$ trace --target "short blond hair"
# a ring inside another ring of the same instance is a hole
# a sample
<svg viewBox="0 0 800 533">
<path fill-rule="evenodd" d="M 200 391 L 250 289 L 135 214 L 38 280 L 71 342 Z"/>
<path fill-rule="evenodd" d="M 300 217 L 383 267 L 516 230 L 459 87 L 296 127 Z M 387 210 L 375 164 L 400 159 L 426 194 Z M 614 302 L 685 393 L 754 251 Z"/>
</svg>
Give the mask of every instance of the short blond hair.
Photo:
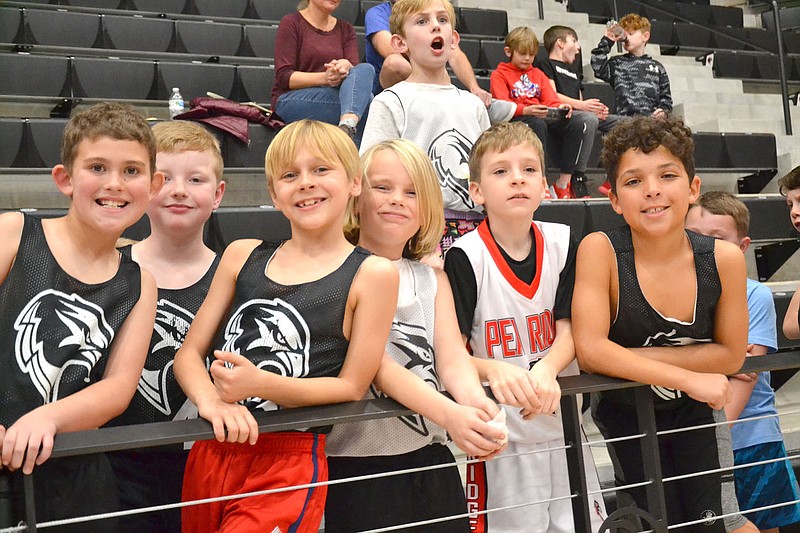
<svg viewBox="0 0 800 533">
<path fill-rule="evenodd" d="M 208 151 L 212 156 L 214 163 L 214 172 L 217 182 L 221 181 L 224 165 L 218 140 L 200 124 L 189 121 L 171 121 L 155 124 L 152 129 L 156 139 L 156 148 L 158 153 L 178 153 L 188 151 L 204 152 Z"/>
<path fill-rule="evenodd" d="M 407 259 L 418 260 L 432 253 L 436 250 L 441 238 L 444 226 L 444 212 L 442 195 L 438 177 L 428 156 L 412 141 L 405 139 L 390 139 L 373 146 L 363 154 L 362 159 L 365 186 L 370 187 L 370 170 L 373 158 L 376 153 L 387 150 L 394 152 L 409 175 L 416 193 L 419 216 L 420 228 L 411 238 L 403 250 L 402 256 Z M 359 198 L 355 197 L 349 204 L 344 226 L 346 238 L 356 245 L 360 236 L 360 222 L 358 210 Z"/>
<path fill-rule="evenodd" d="M 489 152 L 496 152 L 501 153 L 514 146 L 521 145 L 529 145 L 539 157 L 542 166 L 541 171 L 544 176 L 546 168 L 544 150 L 541 141 L 532 129 L 522 122 L 500 122 L 483 132 L 473 146 L 469 158 L 470 181 L 474 183 L 481 183 L 481 167 L 484 156 Z"/>
<path fill-rule="evenodd" d="M 631 13 L 624 16 L 620 19 L 619 24 L 626 32 L 633 32 L 640 30 L 643 32 L 647 32 L 651 31 L 651 24 L 648 18 L 647 18 L 635 13 Z"/>
<path fill-rule="evenodd" d="M 360 176 L 361 172 L 360 161 L 357 148 L 350 137 L 338 127 L 320 121 L 305 119 L 290 124 L 281 129 L 269 145 L 265 155 L 265 171 L 269 190 L 274 193 L 273 180 L 281 176 L 294 162 L 299 151 L 305 149 L 313 151 L 323 160 L 330 163 L 341 163 L 349 180 L 353 180 Z"/>
<path fill-rule="evenodd" d="M 734 221 L 740 239 L 748 236 L 750 220 L 750 214 L 748 209 L 743 202 L 730 193 L 722 191 L 710 191 L 701 195 L 689 208 L 701 208 L 714 215 L 719 215 L 730 216 Z"/>
<path fill-rule="evenodd" d="M 539 49 L 539 41 L 534 31 L 530 27 L 524 26 L 520 26 L 510 31 L 505 38 L 505 46 L 509 48 L 512 52 L 517 52 L 523 54 L 528 53 L 535 56 Z"/>
<path fill-rule="evenodd" d="M 421 12 L 436 2 L 441 2 L 450 19 L 451 24 L 455 30 L 457 23 L 457 18 L 455 13 L 455 9 L 449 0 L 398 0 L 392 7 L 389 23 L 391 33 L 405 37 L 403 27 L 406 21 L 414 15 Z"/>
</svg>

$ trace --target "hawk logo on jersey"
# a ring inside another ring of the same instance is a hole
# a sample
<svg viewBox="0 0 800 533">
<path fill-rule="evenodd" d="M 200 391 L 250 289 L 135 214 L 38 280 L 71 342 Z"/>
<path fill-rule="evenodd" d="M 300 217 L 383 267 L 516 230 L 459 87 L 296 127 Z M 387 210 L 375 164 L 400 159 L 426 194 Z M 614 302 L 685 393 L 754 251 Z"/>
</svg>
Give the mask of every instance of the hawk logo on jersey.
<svg viewBox="0 0 800 533">
<path fill-rule="evenodd" d="M 109 347 L 115 333 L 106 321 L 102 308 L 76 295 L 48 289 L 35 296 L 23 309 L 14 322 L 16 360 L 20 370 L 28 376 L 45 403 L 58 401 L 62 383 L 89 382 L 92 370 Z M 66 390 L 64 395 L 71 394 L 75 390 Z"/>
<path fill-rule="evenodd" d="M 137 391 L 157 410 L 167 416 L 172 415 L 172 407 L 170 403 L 169 386 L 172 382 L 168 379 L 173 363 L 174 355 L 181 346 L 183 342 L 194 315 L 183 308 L 161 298 L 158 302 L 150 353 L 137 386 Z M 172 385 L 177 388 L 177 383 Z"/>
<path fill-rule="evenodd" d="M 234 312 L 227 324 L 224 333 L 225 340 L 222 350 L 246 356 L 259 368 L 287 377 L 305 377 L 309 372 L 310 334 L 305 320 L 293 306 L 280 299 L 255 299 L 247 302 Z M 269 409 L 268 402 L 258 398 L 250 398 L 245 403 L 256 408 Z"/>
<path fill-rule="evenodd" d="M 643 345 L 644 347 L 665 346 L 680 346 L 703 342 L 711 342 L 713 339 L 697 339 L 689 337 L 678 337 L 675 329 L 668 332 L 660 332 L 655 335 L 647 337 Z M 684 396 L 682 391 L 665 387 L 654 385 L 650 385 L 653 392 L 660 398 L 667 401 L 678 399 Z"/>
<path fill-rule="evenodd" d="M 386 349 L 396 361 L 419 377 L 437 391 L 439 388 L 439 379 L 433 363 L 433 350 L 427 339 L 425 328 L 418 325 L 394 321 Z M 422 436 L 428 436 L 429 431 L 422 416 L 416 415 L 399 416 L 399 419 L 411 429 Z M 385 397 L 387 396 L 373 385 L 371 389 L 373 394 L 377 397 Z"/>
<path fill-rule="evenodd" d="M 469 169 L 468 164 L 469 156 L 473 143 L 462 134 L 454 129 L 450 129 L 438 136 L 431 144 L 428 150 L 428 155 L 432 162 L 439 178 L 442 188 L 451 191 L 468 209 L 472 209 L 475 205 L 469 195 L 468 186 Z"/>
</svg>

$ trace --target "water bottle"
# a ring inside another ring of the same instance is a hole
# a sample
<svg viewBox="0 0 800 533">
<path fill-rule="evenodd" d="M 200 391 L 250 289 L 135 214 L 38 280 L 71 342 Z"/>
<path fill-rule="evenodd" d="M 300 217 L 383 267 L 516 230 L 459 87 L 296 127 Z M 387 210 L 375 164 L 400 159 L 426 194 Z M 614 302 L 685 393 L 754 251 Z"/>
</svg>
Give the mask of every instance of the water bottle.
<svg viewBox="0 0 800 533">
<path fill-rule="evenodd" d="M 169 107 L 170 117 L 173 118 L 177 115 L 184 112 L 184 101 L 182 96 L 179 90 L 180 89 L 176 87 L 172 89 L 172 93 L 169 99 Z"/>
<path fill-rule="evenodd" d="M 607 22 L 606 27 L 615 38 L 619 42 L 626 42 L 627 38 L 625 30 L 619 24 L 616 20 L 612 19 Z"/>
</svg>

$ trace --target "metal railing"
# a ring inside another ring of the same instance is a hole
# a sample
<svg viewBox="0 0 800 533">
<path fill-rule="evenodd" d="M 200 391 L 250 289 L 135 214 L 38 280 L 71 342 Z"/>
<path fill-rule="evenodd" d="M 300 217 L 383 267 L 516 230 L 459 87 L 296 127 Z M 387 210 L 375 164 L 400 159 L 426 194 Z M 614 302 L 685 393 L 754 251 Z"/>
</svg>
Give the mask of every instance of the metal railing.
<svg viewBox="0 0 800 533">
<path fill-rule="evenodd" d="M 663 484 L 660 464 L 655 417 L 650 387 L 641 384 L 594 374 L 585 374 L 578 376 L 559 378 L 562 394 L 561 407 L 571 494 L 571 501 L 576 532 L 590 531 L 590 509 L 582 448 L 593 443 L 581 442 L 581 415 L 577 395 L 626 388 L 635 388 L 642 456 L 646 480 L 643 484 L 648 504 L 647 512 L 635 511 L 648 519 L 654 531 L 667 531 L 667 518 Z M 214 434 L 210 424 L 202 419 L 188 420 L 98 429 L 57 435 L 52 456 L 54 458 L 159 446 L 213 438 Z M 408 415 L 413 412 L 392 400 L 386 398 L 338 404 L 255 413 L 260 432 L 273 432 Z M 800 367 L 800 349 L 759 357 L 747 358 L 741 372 L 773 371 Z M 23 524 L 0 529 L 0 533 L 16 531 L 30 533 L 38 531 L 35 515 L 33 476 L 24 476 L 25 520 Z M 613 532 L 614 520 L 619 518 L 619 512 L 612 514 L 605 522 Z M 0 528 L 10 525 L 10 517 L 0 516 Z"/>
</svg>

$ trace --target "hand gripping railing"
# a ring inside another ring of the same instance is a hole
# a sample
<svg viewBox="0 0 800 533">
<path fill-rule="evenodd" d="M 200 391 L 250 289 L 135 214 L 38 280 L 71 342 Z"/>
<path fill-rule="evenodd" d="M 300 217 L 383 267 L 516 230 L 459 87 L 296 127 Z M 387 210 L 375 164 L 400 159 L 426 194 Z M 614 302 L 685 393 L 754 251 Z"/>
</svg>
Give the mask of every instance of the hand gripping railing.
<svg viewBox="0 0 800 533">
<path fill-rule="evenodd" d="M 649 522 L 654 532 L 666 531 L 667 518 L 662 481 L 671 481 L 662 479 L 652 398 L 649 387 L 633 382 L 592 374 L 559 378 L 562 394 L 561 407 L 575 532 L 590 532 L 590 512 L 582 446 L 590 444 L 581 442 L 581 416 L 576 395 L 625 388 L 636 388 L 635 392 L 640 434 L 630 438 L 640 438 L 645 477 L 644 487 L 648 503 L 648 512 L 632 512 Z M 202 419 L 136 425 L 60 434 L 56 436 L 52 458 L 157 446 L 215 438 L 210 424 Z M 254 413 L 260 432 L 274 432 L 407 415 L 413 412 L 392 400 L 383 398 L 346 403 Z M 748 357 L 740 372 L 774 371 L 800 366 L 800 351 L 791 351 L 760 357 Z M 25 523 L 19 526 L 0 529 L 0 533 L 23 532 L 37 532 L 32 477 L 24 475 Z M 601 531 L 614 531 L 614 521 L 620 519 L 619 510 L 607 519 Z"/>
</svg>

